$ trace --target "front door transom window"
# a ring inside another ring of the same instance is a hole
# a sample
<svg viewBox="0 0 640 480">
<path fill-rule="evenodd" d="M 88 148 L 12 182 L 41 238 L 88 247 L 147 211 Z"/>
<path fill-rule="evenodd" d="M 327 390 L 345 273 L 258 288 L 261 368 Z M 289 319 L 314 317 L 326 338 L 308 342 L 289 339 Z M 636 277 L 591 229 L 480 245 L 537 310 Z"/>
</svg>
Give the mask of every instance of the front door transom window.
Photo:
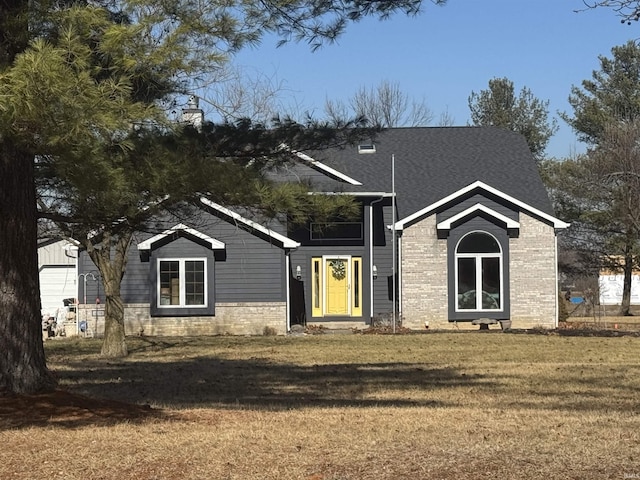
<svg viewBox="0 0 640 480">
<path fill-rule="evenodd" d="M 502 288 L 503 282 L 502 261 L 503 257 L 500 245 L 494 236 L 484 232 L 473 232 L 466 235 L 461 239 L 456 248 L 455 274 L 456 278 L 456 311 L 492 311 L 501 310 L 503 301 Z"/>
</svg>

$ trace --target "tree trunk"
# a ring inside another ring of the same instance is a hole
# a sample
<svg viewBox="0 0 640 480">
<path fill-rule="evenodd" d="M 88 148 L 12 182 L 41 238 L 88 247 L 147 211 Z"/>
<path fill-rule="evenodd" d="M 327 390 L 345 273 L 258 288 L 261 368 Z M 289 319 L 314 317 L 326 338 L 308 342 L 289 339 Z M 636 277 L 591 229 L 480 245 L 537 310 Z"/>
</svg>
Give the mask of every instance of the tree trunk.
<svg viewBox="0 0 640 480">
<path fill-rule="evenodd" d="M 623 291 L 621 303 L 619 311 L 619 316 L 627 316 L 631 315 L 630 311 L 631 297 L 631 288 L 633 268 L 633 255 L 630 253 L 632 248 L 628 245 L 625 251 L 623 270 L 624 277 L 623 280 Z"/>
<path fill-rule="evenodd" d="M 124 304 L 121 294 L 121 284 L 125 271 L 127 260 L 127 255 L 132 236 L 130 233 L 124 233 L 115 238 L 111 236 L 108 232 L 103 232 L 101 248 L 96 248 L 89 242 L 87 250 L 90 257 L 100 272 L 104 286 L 105 296 L 105 329 L 101 355 L 105 357 L 116 358 L 128 356 L 124 322 Z M 113 238 L 113 246 L 111 241 Z"/>
<path fill-rule="evenodd" d="M 18 148 L 10 139 L 5 138 L 0 144 L 0 353 L 0 391 L 29 394 L 53 390 L 56 383 L 46 364 L 43 344 L 40 302 L 37 243 L 37 213 L 34 177 L 34 156 Z"/>
<path fill-rule="evenodd" d="M 124 304 L 120 292 L 120 280 L 117 280 L 114 275 L 107 274 L 109 278 L 105 278 L 103 273 L 103 278 L 106 298 L 105 301 L 105 332 L 101 355 L 107 357 L 124 357 L 128 355 L 128 351 L 125 338 L 124 317 Z"/>
</svg>

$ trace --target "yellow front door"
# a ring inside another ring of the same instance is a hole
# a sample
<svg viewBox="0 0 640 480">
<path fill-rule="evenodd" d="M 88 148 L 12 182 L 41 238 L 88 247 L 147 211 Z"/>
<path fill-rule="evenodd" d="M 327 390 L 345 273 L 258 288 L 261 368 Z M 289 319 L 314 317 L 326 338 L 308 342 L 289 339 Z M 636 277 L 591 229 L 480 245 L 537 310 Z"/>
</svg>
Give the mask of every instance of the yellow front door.
<svg viewBox="0 0 640 480">
<path fill-rule="evenodd" d="M 349 315 L 349 262 L 345 259 L 325 259 L 325 268 L 326 306 L 325 315 Z"/>
</svg>

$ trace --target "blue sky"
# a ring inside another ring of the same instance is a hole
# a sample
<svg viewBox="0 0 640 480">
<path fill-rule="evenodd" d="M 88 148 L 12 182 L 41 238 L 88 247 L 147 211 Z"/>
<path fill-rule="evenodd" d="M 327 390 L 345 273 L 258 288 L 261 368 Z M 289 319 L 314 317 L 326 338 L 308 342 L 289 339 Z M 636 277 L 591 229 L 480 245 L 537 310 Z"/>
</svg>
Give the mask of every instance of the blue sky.
<svg viewBox="0 0 640 480">
<path fill-rule="evenodd" d="M 567 100 L 572 85 L 579 85 L 599 68 L 598 55 L 610 56 L 612 47 L 640 37 L 640 25 L 623 26 L 610 8 L 575 12 L 584 8 L 583 0 L 449 0 L 445 6 L 438 7 L 425 0 L 423 11 L 417 18 L 397 15 L 386 21 L 369 19 L 350 25 L 337 42 L 312 52 L 307 44 L 291 43 L 276 49 L 277 38 L 266 37 L 259 46 L 241 51 L 234 63 L 262 73 L 281 84 L 280 100 L 293 109 L 314 112 L 316 117 L 321 116 L 325 99 L 346 100 L 361 87 L 373 87 L 386 80 L 396 84 L 412 98 L 425 101 L 436 117 L 446 110 L 458 125 L 466 125 L 469 120 L 468 98 L 471 92 L 486 89 L 490 78 L 506 77 L 513 81 L 517 93 L 523 87 L 528 87 L 538 99 L 550 101 L 550 111 L 555 117 L 557 111 L 572 112 Z M 562 158 L 584 150 L 572 131 L 562 120 L 558 119 L 560 129 L 547 148 L 547 155 Z"/>
</svg>

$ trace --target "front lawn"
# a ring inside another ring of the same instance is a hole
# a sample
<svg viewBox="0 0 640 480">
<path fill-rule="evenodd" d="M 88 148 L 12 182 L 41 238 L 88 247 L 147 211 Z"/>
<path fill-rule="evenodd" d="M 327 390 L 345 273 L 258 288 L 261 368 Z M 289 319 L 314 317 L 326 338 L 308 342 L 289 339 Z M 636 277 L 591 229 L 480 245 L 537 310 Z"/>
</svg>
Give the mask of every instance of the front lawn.
<svg viewBox="0 0 640 480">
<path fill-rule="evenodd" d="M 299 337 L 128 338 L 131 356 L 121 361 L 99 359 L 100 341 L 79 338 L 46 342 L 48 361 L 66 392 L 20 404 L 0 398 L 0 434 L 3 444 L 0 478 L 25 479 L 276 479 L 485 479 L 494 478 L 595 479 L 640 476 L 640 359 L 640 338 L 632 336 L 612 337 L 512 334 L 495 331 L 401 335 L 314 335 Z M 26 419 L 18 418 L 19 410 L 29 413 Z"/>
</svg>

